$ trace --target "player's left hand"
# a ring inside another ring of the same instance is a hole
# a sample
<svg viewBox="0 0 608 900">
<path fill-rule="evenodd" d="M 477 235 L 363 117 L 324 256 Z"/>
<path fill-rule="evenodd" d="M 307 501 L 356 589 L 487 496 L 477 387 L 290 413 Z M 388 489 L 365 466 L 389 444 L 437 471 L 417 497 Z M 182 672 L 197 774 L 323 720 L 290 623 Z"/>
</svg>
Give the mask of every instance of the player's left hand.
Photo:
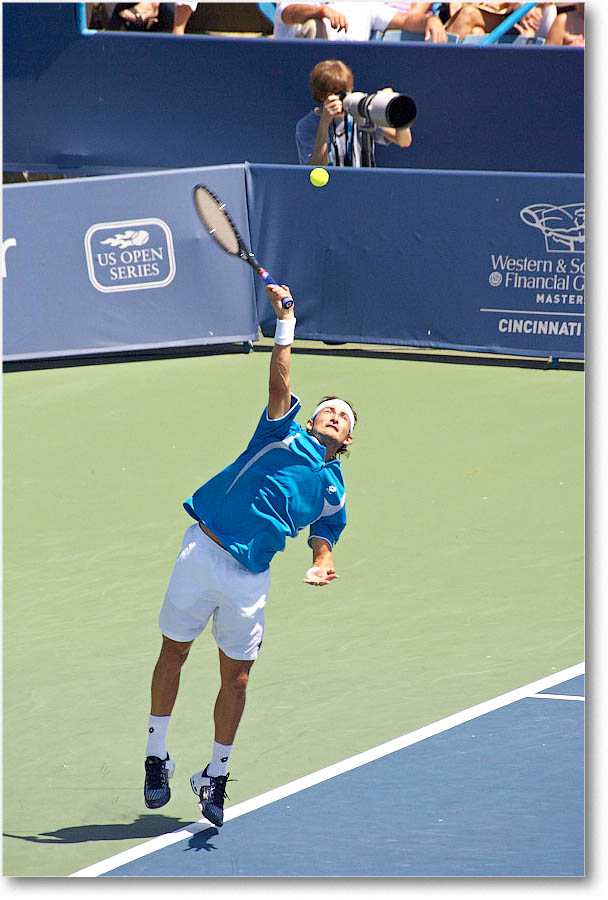
<svg viewBox="0 0 608 900">
<path fill-rule="evenodd" d="M 310 584 L 316 586 L 323 586 L 330 583 L 333 580 L 339 577 L 334 568 L 316 566 L 312 566 L 306 573 L 305 577 L 302 579 L 304 583 Z"/>
</svg>

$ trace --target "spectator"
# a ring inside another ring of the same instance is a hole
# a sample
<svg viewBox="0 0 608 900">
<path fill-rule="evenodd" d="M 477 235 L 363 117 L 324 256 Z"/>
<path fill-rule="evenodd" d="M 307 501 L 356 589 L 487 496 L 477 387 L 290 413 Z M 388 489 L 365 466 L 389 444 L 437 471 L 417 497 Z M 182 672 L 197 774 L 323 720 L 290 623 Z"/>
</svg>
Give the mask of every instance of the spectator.
<svg viewBox="0 0 608 900">
<path fill-rule="evenodd" d="M 292 38 L 296 37 L 364 41 L 370 40 L 371 31 L 401 30 L 425 33 L 425 39 L 435 42 L 447 42 L 444 26 L 440 19 L 432 14 L 432 4 L 422 3 L 404 4 L 409 7 L 407 12 L 397 12 L 391 4 L 380 2 L 339 2 L 327 4 L 297 2 L 277 4 L 274 22 L 274 37 L 279 38 Z"/>
<path fill-rule="evenodd" d="M 316 107 L 296 123 L 296 142 L 300 164 L 317 166 L 336 165 L 359 167 L 363 165 L 361 129 L 350 115 L 345 115 L 339 93 L 353 90 L 353 73 L 345 63 L 339 60 L 325 60 L 315 65 L 310 76 L 310 83 L 313 99 L 323 105 Z M 409 127 L 400 128 L 376 127 L 373 142 L 384 145 L 392 143 L 405 148 L 412 144 L 412 135 Z"/>
<path fill-rule="evenodd" d="M 447 32 L 457 34 L 461 40 L 471 34 L 476 35 L 490 33 L 504 21 L 507 16 L 523 5 L 519 3 L 494 3 L 480 4 L 465 3 L 461 4 L 450 4 L 450 17 L 445 27 Z M 541 21 L 542 13 L 541 5 L 538 4 L 513 25 L 512 32 L 528 37 L 534 37 Z"/>
<path fill-rule="evenodd" d="M 566 6 L 558 4 L 557 14 L 546 38 L 546 45 L 584 46 L 584 2 Z"/>
<path fill-rule="evenodd" d="M 129 30 L 143 31 L 148 30 L 158 23 L 160 2 L 141 2 L 119 12 L 119 18 L 123 20 L 125 27 Z M 177 34 L 184 34 L 186 26 L 192 13 L 199 4 L 190 2 L 176 2 L 173 24 L 172 33 Z"/>
</svg>

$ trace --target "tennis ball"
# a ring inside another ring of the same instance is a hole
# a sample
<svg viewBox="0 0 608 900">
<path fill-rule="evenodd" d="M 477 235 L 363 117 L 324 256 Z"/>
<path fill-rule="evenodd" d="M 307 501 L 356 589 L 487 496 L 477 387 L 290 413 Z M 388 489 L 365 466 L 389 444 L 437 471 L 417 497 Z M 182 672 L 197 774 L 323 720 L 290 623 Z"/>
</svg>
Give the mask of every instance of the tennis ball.
<svg viewBox="0 0 608 900">
<path fill-rule="evenodd" d="M 314 186 L 319 187 L 326 185 L 329 179 L 329 173 L 323 168 L 318 167 L 313 169 L 310 173 L 310 181 Z"/>
</svg>

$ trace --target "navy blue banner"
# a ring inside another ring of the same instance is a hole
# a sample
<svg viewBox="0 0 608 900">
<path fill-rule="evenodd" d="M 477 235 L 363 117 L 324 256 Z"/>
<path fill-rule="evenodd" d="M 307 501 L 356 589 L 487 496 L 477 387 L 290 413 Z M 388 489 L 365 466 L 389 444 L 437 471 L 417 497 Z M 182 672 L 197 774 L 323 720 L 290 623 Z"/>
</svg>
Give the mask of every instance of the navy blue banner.
<svg viewBox="0 0 608 900">
<path fill-rule="evenodd" d="M 585 221 L 583 176 L 571 175 L 330 169 L 330 181 L 323 189 L 311 186 L 306 169 L 252 165 L 247 172 L 251 236 L 265 265 L 293 289 L 297 302 L 297 338 L 401 345 L 548 357 L 584 358 Z M 257 284 L 259 320 L 264 334 L 271 335 L 273 324 L 263 292 Z"/>
<path fill-rule="evenodd" d="M 249 236 L 243 165 L 163 173 L 48 182 L 4 187 L 3 269 L 4 359 L 9 360 L 123 350 L 208 344 L 254 340 L 258 335 L 251 269 L 221 251 L 205 231 L 191 202 L 193 187 L 202 179 L 225 200 L 244 237 Z"/>
<path fill-rule="evenodd" d="M 224 253 L 204 230 L 192 203 L 193 186 L 202 181 L 220 196 L 257 257 L 277 280 L 290 286 L 297 302 L 297 339 L 373 343 L 491 353 L 581 359 L 584 355 L 585 223 L 583 176 L 489 173 L 332 169 L 326 187 L 312 187 L 308 167 L 242 165 L 4 187 L 3 305 L 5 360 L 256 340 L 259 325 L 266 336 L 274 334 L 274 315 L 261 281 L 248 266 Z"/>
</svg>

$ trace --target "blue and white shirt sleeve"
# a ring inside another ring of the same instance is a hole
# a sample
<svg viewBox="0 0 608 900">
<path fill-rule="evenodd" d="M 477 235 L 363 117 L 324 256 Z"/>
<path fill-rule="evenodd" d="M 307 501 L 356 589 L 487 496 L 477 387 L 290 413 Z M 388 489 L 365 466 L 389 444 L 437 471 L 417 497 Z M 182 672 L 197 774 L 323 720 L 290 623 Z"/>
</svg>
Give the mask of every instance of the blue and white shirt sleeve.
<svg viewBox="0 0 608 900">
<path fill-rule="evenodd" d="M 278 419 L 268 419 L 268 407 L 266 406 L 261 416 L 249 445 L 256 443 L 264 443 L 271 439 L 281 439 L 289 433 L 296 416 L 302 406 L 297 396 L 292 394 L 288 412 L 282 417 Z"/>
<path fill-rule="evenodd" d="M 341 505 L 333 514 L 320 517 L 317 521 L 311 524 L 309 533 L 308 544 L 312 547 L 312 539 L 315 537 L 324 539 L 329 543 L 331 548 L 335 545 L 346 525 L 346 517 L 345 506 Z"/>
</svg>

